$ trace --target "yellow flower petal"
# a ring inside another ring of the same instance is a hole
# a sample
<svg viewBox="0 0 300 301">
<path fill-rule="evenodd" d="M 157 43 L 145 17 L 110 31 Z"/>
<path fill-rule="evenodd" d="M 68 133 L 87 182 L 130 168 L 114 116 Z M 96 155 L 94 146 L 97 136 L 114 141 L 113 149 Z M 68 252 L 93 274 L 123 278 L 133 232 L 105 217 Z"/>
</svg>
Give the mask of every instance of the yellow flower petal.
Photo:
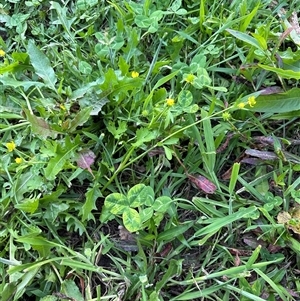
<svg viewBox="0 0 300 301">
<path fill-rule="evenodd" d="M 139 77 L 139 73 L 135 71 L 131 71 L 133 72 L 131 74 L 132 78 L 136 78 Z"/>
<path fill-rule="evenodd" d="M 166 101 L 167 105 L 171 107 L 172 106 L 175 104 L 175 100 L 171 98 L 170 98 L 166 99 Z"/>
<path fill-rule="evenodd" d="M 224 112 L 222 115 L 223 120 L 225 121 L 229 121 L 231 118 L 231 114 L 228 112 Z"/>
<path fill-rule="evenodd" d="M 193 82 L 196 76 L 192 74 L 187 74 L 184 79 L 186 82 L 191 83 Z"/>
<path fill-rule="evenodd" d="M 4 57 L 6 53 L 5 52 L 4 50 L 0 49 L 0 57 Z"/>
<path fill-rule="evenodd" d="M 239 109 L 243 109 L 244 108 L 246 104 L 242 102 L 237 105 Z"/>
<path fill-rule="evenodd" d="M 17 157 L 16 159 L 15 157 L 15 161 L 17 164 L 21 164 L 23 161 L 23 159 L 19 157 Z"/>
<path fill-rule="evenodd" d="M 12 152 L 16 147 L 15 143 L 12 141 L 7 143 L 6 142 L 6 146 L 8 150 L 8 152 Z"/>
<path fill-rule="evenodd" d="M 250 96 L 248 99 L 248 103 L 250 107 L 254 107 L 254 106 L 256 103 L 255 97 L 254 96 Z"/>
</svg>

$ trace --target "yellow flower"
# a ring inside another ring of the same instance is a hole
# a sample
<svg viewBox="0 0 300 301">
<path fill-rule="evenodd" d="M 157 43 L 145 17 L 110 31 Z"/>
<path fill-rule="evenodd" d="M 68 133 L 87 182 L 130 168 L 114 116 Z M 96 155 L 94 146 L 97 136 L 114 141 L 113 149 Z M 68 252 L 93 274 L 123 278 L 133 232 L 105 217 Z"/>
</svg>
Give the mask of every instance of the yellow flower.
<svg viewBox="0 0 300 301">
<path fill-rule="evenodd" d="M 248 99 L 248 103 L 250 107 L 253 107 L 256 103 L 255 97 L 254 96 L 250 96 Z"/>
<path fill-rule="evenodd" d="M 191 74 L 187 74 L 186 76 L 185 74 L 184 80 L 189 83 L 192 83 L 194 80 L 195 79 L 195 75 Z"/>
<path fill-rule="evenodd" d="M 63 109 L 61 110 L 66 111 L 66 107 L 62 104 L 59 105 L 60 109 Z"/>
<path fill-rule="evenodd" d="M 175 100 L 171 98 L 170 98 L 166 99 L 166 101 L 167 105 L 171 107 L 172 106 L 175 104 Z"/>
<path fill-rule="evenodd" d="M 137 78 L 139 75 L 139 73 L 135 71 L 131 71 L 133 72 L 131 74 L 132 78 Z"/>
<path fill-rule="evenodd" d="M 243 109 L 244 108 L 246 104 L 242 102 L 237 105 L 239 109 Z"/>
<path fill-rule="evenodd" d="M 6 146 L 8 150 L 8 152 L 12 152 L 16 147 L 15 143 L 12 141 L 7 143 L 6 142 Z"/>
<path fill-rule="evenodd" d="M 227 112 L 224 112 L 222 115 L 224 121 L 229 121 L 231 117 L 231 114 Z"/>
<path fill-rule="evenodd" d="M 5 52 L 4 50 L 0 49 L 0 57 L 4 57 L 6 53 Z"/>
<path fill-rule="evenodd" d="M 23 159 L 19 157 L 17 157 L 16 159 L 15 157 L 15 161 L 17 164 L 21 164 L 23 161 Z"/>
</svg>

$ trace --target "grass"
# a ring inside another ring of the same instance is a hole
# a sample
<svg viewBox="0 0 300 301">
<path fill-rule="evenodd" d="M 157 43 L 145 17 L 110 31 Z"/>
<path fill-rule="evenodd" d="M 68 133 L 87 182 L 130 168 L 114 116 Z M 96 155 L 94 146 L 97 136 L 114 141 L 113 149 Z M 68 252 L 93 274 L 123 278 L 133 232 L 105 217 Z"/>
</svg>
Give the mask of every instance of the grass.
<svg viewBox="0 0 300 301">
<path fill-rule="evenodd" d="M 287 301 L 298 300 L 300 293 L 299 270 L 300 197 L 299 190 L 299 52 L 298 22 L 295 13 L 300 8 L 296 0 L 289 4 L 266 1 L 168 1 L 98 1 L 94 0 L 48 1 L 0 1 L 0 152 L 0 282 L 1 300 L 41 300 L 45 301 L 70 300 L 229 300 L 282 300 Z"/>
</svg>

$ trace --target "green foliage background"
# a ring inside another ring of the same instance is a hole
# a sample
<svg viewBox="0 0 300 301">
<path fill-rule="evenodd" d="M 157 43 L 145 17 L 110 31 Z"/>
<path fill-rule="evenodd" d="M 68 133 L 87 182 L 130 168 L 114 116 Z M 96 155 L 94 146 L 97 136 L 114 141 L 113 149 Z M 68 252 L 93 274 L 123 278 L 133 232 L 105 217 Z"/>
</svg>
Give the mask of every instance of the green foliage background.
<svg viewBox="0 0 300 301">
<path fill-rule="evenodd" d="M 299 157 L 299 25 L 296 13 L 300 4 L 270 1 L 212 1 L 208 0 L 120 1 L 77 0 L 72 1 L 16 0 L 0 1 L 0 223 L 0 282 L 1 300 L 230 300 L 297 300 L 299 296 Z"/>
</svg>

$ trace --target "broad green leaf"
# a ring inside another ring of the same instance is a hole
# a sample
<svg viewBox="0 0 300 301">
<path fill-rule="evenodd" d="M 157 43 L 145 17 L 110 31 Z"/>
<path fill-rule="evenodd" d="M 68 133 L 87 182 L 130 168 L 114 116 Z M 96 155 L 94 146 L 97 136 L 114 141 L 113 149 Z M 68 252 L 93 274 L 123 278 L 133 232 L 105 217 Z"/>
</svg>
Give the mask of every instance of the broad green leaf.
<svg viewBox="0 0 300 301">
<path fill-rule="evenodd" d="M 275 94 L 265 95 L 261 95 L 256 98 L 256 104 L 252 107 L 248 107 L 248 109 L 255 112 L 276 113 L 284 113 L 289 112 L 296 111 L 300 110 L 300 88 L 294 88 L 286 92 Z"/>
<path fill-rule="evenodd" d="M 173 201 L 170 197 L 166 196 L 163 196 L 156 198 L 152 207 L 154 211 L 161 212 L 163 213 L 167 211 L 172 203 Z"/>
<path fill-rule="evenodd" d="M 163 142 L 163 145 L 173 145 L 178 143 L 179 139 L 178 137 L 172 137 L 168 139 Z"/>
<path fill-rule="evenodd" d="M 36 276 L 39 270 L 39 268 L 36 268 L 29 271 L 28 271 L 21 277 L 22 281 L 16 286 L 15 290 L 14 299 L 12 300 L 21 300 L 24 298 L 21 298 L 24 293 L 26 289 Z"/>
<path fill-rule="evenodd" d="M 50 241 L 41 236 L 31 237 L 23 237 L 25 236 L 15 239 L 19 242 L 31 245 L 41 246 L 45 246 L 56 247 L 58 246 L 58 244 Z"/>
<path fill-rule="evenodd" d="M 142 15 L 137 15 L 134 20 L 135 24 L 139 27 L 142 28 L 149 28 L 147 27 L 151 26 L 152 21 L 149 17 Z"/>
<path fill-rule="evenodd" d="M 146 142 L 150 142 L 150 141 L 155 139 L 157 136 L 155 131 L 151 131 L 146 128 L 141 128 L 136 131 L 136 142 L 132 144 L 134 147 L 138 147 L 142 145 Z"/>
<path fill-rule="evenodd" d="M 172 160 L 172 155 L 173 151 L 168 147 L 164 145 L 163 146 L 165 153 L 166 157 L 168 160 Z"/>
<path fill-rule="evenodd" d="M 267 50 L 267 48 L 268 48 L 266 39 L 262 36 L 258 34 L 252 33 L 252 35 L 257 41 L 261 47 L 262 49 Z"/>
<path fill-rule="evenodd" d="M 94 6 L 98 4 L 98 1 L 96 0 L 77 0 L 76 3 L 76 9 L 83 11 L 85 11 L 89 8 Z"/>
<path fill-rule="evenodd" d="M 45 208 L 45 210 L 43 215 L 43 219 L 44 218 L 50 221 L 49 222 L 53 223 L 60 213 L 66 211 L 70 206 L 67 204 L 61 202 L 57 203 L 58 199 L 54 200 L 48 204 L 45 204 L 43 207 L 42 205 L 40 206 Z"/>
<path fill-rule="evenodd" d="M 193 114 L 199 111 L 199 106 L 196 104 L 194 104 L 188 107 L 184 108 L 183 109 L 184 112 L 189 114 Z"/>
<path fill-rule="evenodd" d="M 72 157 L 75 157 L 75 150 L 78 148 L 80 141 L 78 136 L 73 143 L 68 136 L 65 139 L 65 146 L 63 147 L 59 145 L 58 144 L 57 151 L 57 152 L 54 158 L 53 158 L 49 161 L 47 166 L 44 170 L 45 174 L 45 177 L 49 180 L 54 180 L 57 174 L 63 169 L 66 162 L 66 161 Z"/>
<path fill-rule="evenodd" d="M 74 36 L 71 32 L 71 27 L 73 23 L 76 19 L 76 17 L 74 17 L 70 19 L 67 18 L 67 9 L 64 5 L 63 8 L 58 2 L 50 1 L 51 5 L 50 9 L 55 9 L 57 14 L 58 19 L 57 21 L 53 21 L 53 24 L 61 24 L 65 30 L 72 42 L 74 42 Z"/>
<path fill-rule="evenodd" d="M 25 109 L 23 109 L 26 115 L 27 120 L 29 121 L 31 125 L 31 129 L 32 133 L 37 135 L 42 138 L 45 139 L 49 136 L 51 137 L 55 137 L 56 133 L 55 135 L 56 132 L 51 130 L 49 125 L 48 124 L 43 118 L 33 115 L 29 110 L 24 108 Z"/>
<path fill-rule="evenodd" d="M 20 203 L 19 203 L 15 205 L 15 209 L 16 208 L 30 214 L 34 213 L 37 209 L 39 204 L 39 199 L 28 199 L 30 198 L 22 200 Z"/>
<path fill-rule="evenodd" d="M 2 75 L 1 77 L 0 75 L 0 82 L 5 86 L 9 86 L 14 88 L 23 87 L 25 92 L 26 91 L 31 87 L 33 86 L 36 87 L 41 87 L 45 86 L 45 84 L 40 82 L 32 81 L 18 81 L 11 77 L 6 75 Z M 0 72 L 1 74 L 1 70 Z"/>
<path fill-rule="evenodd" d="M 178 102 L 181 106 L 185 108 L 186 107 L 190 106 L 192 104 L 193 100 L 193 96 L 191 92 L 187 90 L 183 90 L 179 93 L 178 98 Z"/>
<path fill-rule="evenodd" d="M 37 48 L 32 40 L 29 40 L 28 45 L 28 54 L 30 58 L 31 63 L 33 66 L 37 75 L 41 77 L 46 85 L 53 90 L 56 91 L 55 87 L 56 81 L 57 83 L 57 78 L 48 58 L 47 57 L 44 53 Z"/>
<path fill-rule="evenodd" d="M 142 224 L 140 215 L 139 214 L 135 209 L 131 208 L 127 208 L 124 211 L 122 216 L 124 225 L 126 229 L 130 232 L 135 232 L 141 229 Z"/>
<path fill-rule="evenodd" d="M 105 200 L 104 205 L 106 209 L 110 211 L 113 214 L 118 215 L 123 213 L 126 208 L 129 208 L 129 203 L 126 196 L 120 193 L 113 193 L 109 195 L 105 198 Z"/>
<path fill-rule="evenodd" d="M 15 62 L 13 63 L 8 65 L 2 66 L 0 68 L 0 74 L 3 74 L 9 72 L 15 73 L 13 72 L 16 71 L 18 66 L 19 66 L 19 62 Z"/>
<path fill-rule="evenodd" d="M 107 130 L 113 135 L 115 139 L 119 139 L 125 132 L 126 134 L 127 128 L 127 123 L 126 121 L 122 121 L 118 120 L 118 126 L 116 127 L 114 122 L 113 121 L 109 121 L 107 125 Z"/>
<path fill-rule="evenodd" d="M 159 79 L 152 89 L 153 91 L 157 89 L 164 84 L 169 81 L 174 77 L 177 75 L 180 70 L 177 70 L 175 71 L 160 79 Z"/>
<path fill-rule="evenodd" d="M 211 80 L 205 68 L 199 67 L 197 71 L 197 76 L 196 76 L 191 84 L 196 88 L 198 89 L 202 89 L 203 87 L 210 86 L 211 84 Z"/>
<path fill-rule="evenodd" d="M 52 248 L 51 246 L 39 245 L 32 245 L 32 249 L 36 251 L 38 251 L 40 257 L 45 258 L 52 254 L 51 250 Z"/>
<path fill-rule="evenodd" d="M 155 10 L 152 14 L 151 12 L 150 18 L 152 22 L 157 22 L 161 20 L 165 13 L 166 12 L 164 12 L 161 10 Z"/>
<path fill-rule="evenodd" d="M 253 46 L 258 49 L 263 50 L 260 44 L 256 39 L 245 33 L 230 29 L 227 29 L 228 32 L 232 35 L 238 39 L 243 41 Z"/>
<path fill-rule="evenodd" d="M 69 279 L 66 280 L 65 279 L 61 285 L 61 292 L 70 299 L 73 300 L 80 301 L 84 301 L 84 299 L 78 287 L 73 280 Z"/>
<path fill-rule="evenodd" d="M 152 188 L 143 184 L 137 184 L 130 189 L 127 196 L 130 207 L 137 207 L 145 205 L 150 206 L 153 204 L 154 198 L 154 192 Z"/>
<path fill-rule="evenodd" d="M 79 71 L 83 74 L 86 75 L 90 75 L 92 72 L 92 66 L 88 63 L 84 61 L 80 61 L 78 67 Z"/>
<path fill-rule="evenodd" d="M 14 196 L 18 199 L 23 199 L 23 194 L 30 192 L 32 192 L 35 190 L 42 190 L 42 188 L 45 184 L 43 177 L 42 177 L 36 173 L 40 172 L 38 171 L 35 172 L 31 170 L 30 171 L 22 174 L 16 179 L 13 188 L 14 186 Z"/>
<path fill-rule="evenodd" d="M 12 53 L 12 58 L 16 61 L 22 62 L 23 63 L 27 63 L 25 64 L 29 63 L 29 57 L 27 53 L 19 52 L 16 52 Z"/>
<path fill-rule="evenodd" d="M 78 126 L 82 126 L 83 124 L 87 122 L 90 117 L 92 109 L 94 109 L 91 107 L 88 107 L 81 109 L 76 115 L 74 119 L 70 122 L 68 130 L 71 132 L 75 131 Z"/>
<path fill-rule="evenodd" d="M 2 291 L 1 292 L 1 301 L 11 301 L 13 296 L 16 289 L 16 285 L 17 285 L 15 281 L 11 280 L 7 283 L 4 284 L 4 278 L 1 287 Z M 57 301 L 57 299 L 55 296 L 55 300 L 48 300 L 51 301 Z"/>
<path fill-rule="evenodd" d="M 186 9 L 182 8 L 178 10 L 174 13 L 177 15 L 186 15 L 188 13 Z"/>
<path fill-rule="evenodd" d="M 154 212 L 153 208 L 151 207 L 147 208 L 145 208 L 140 211 L 140 213 L 141 223 L 145 223 L 147 221 L 153 216 Z"/>
<path fill-rule="evenodd" d="M 172 4 L 170 8 L 171 10 L 177 14 L 185 14 L 188 12 L 185 9 L 181 8 L 182 4 L 182 0 L 175 0 Z"/>
<path fill-rule="evenodd" d="M 265 70 L 270 71 L 275 73 L 279 76 L 283 78 L 290 79 L 294 79 L 299 80 L 300 78 L 300 72 L 298 72 L 291 70 L 283 69 L 266 65 L 260 64 L 258 64 L 259 67 Z"/>
</svg>

